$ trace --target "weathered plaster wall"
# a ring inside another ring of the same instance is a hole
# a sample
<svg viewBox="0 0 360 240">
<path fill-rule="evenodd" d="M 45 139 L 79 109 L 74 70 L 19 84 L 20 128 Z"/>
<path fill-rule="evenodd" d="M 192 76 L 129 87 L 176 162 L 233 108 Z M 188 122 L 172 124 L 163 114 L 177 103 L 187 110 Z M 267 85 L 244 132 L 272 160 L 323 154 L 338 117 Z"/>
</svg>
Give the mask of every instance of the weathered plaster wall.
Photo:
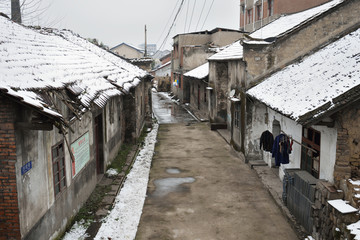
<svg viewBox="0 0 360 240">
<path fill-rule="evenodd" d="M 120 56 L 124 57 L 125 58 L 131 59 L 132 58 L 140 58 L 144 56 L 144 54 L 126 45 L 122 45 L 112 50 L 112 52 L 116 53 Z"/>
<path fill-rule="evenodd" d="M 219 46 L 225 46 L 230 44 L 242 38 L 244 33 L 234 32 L 219 31 L 211 35 L 211 41 L 214 45 Z"/>
<path fill-rule="evenodd" d="M 302 125 L 298 124 L 294 121 L 280 114 L 258 102 L 252 103 L 248 101 L 247 117 L 246 142 L 245 158 L 257 160 L 262 159 L 270 166 L 274 165 L 270 153 L 260 150 L 260 138 L 262 133 L 267 130 L 274 133 L 273 124 L 276 119 L 280 124 L 281 130 L 298 142 L 302 142 Z M 333 178 L 336 155 L 336 149 L 337 129 L 324 126 L 310 126 L 321 133 L 320 166 L 320 179 L 324 179 L 330 182 L 333 182 Z M 279 175 L 282 180 L 283 174 L 283 170 L 287 168 L 301 168 L 301 146 L 294 141 L 292 153 L 289 155 L 290 159 L 290 163 L 285 165 L 281 165 Z M 274 138 L 277 137 L 275 133 Z"/>
<path fill-rule="evenodd" d="M 90 160 L 78 174 L 73 178 L 72 175 L 71 158 L 62 134 L 58 134 L 58 128 L 51 131 L 25 130 L 17 130 L 16 134 L 17 144 L 17 169 L 21 169 L 24 164 L 32 160 L 33 168 L 22 176 L 21 171 L 17 171 L 17 185 L 19 192 L 20 216 L 21 230 L 22 236 L 28 239 L 49 239 L 53 233 L 64 229 L 68 220 L 79 210 L 81 206 L 86 200 L 96 185 L 96 177 L 94 153 L 90 150 Z M 52 156 L 51 148 L 59 142 L 63 142 L 65 158 L 66 188 L 55 197 L 54 188 Z M 90 149 L 93 149 L 93 141 L 92 120 L 91 113 L 87 112 L 82 118 L 82 121 L 75 121 L 72 126 L 74 133 L 70 131 L 66 136 L 70 144 L 75 141 L 86 132 L 89 132 L 89 139 Z M 27 119 L 31 115 L 31 111 L 23 109 L 23 120 Z"/>
<path fill-rule="evenodd" d="M 144 82 L 142 82 L 136 87 L 135 92 L 135 97 L 136 115 L 137 115 L 136 120 L 136 137 L 137 139 L 140 135 L 145 123 L 146 108 L 145 101 L 147 93 L 147 89 Z"/>
<path fill-rule="evenodd" d="M 247 101 L 247 119 L 245 143 L 245 155 L 246 159 L 251 160 L 259 160 L 261 159 L 268 163 L 269 167 L 272 165 L 270 157 L 270 154 L 266 153 L 264 154 L 263 150 L 260 150 L 260 138 L 262 133 L 267 130 L 273 133 L 273 124 L 276 119 L 280 124 L 281 130 L 285 132 L 286 134 L 301 143 L 302 135 L 302 126 L 298 124 L 294 121 L 268 108 L 264 105 L 258 102 Z M 289 156 L 290 160 L 290 164 L 281 165 L 279 169 L 279 177 L 283 180 L 284 173 L 284 169 L 289 168 L 300 168 L 301 160 L 301 148 L 299 144 L 294 143 L 292 152 Z"/>
<path fill-rule="evenodd" d="M 123 110 L 123 104 L 121 96 L 117 96 L 109 100 L 107 104 L 105 109 L 106 113 L 106 117 L 105 130 L 106 131 L 105 138 L 105 166 L 109 165 L 113 159 L 117 156 L 118 151 L 123 143 L 125 139 L 125 120 Z"/>
<path fill-rule="evenodd" d="M 199 112 L 201 116 L 207 115 L 208 110 L 207 93 L 206 87 L 209 85 L 204 81 L 206 80 L 201 80 L 192 78 L 188 78 L 188 79 L 190 86 L 190 107 L 196 111 Z"/>
</svg>

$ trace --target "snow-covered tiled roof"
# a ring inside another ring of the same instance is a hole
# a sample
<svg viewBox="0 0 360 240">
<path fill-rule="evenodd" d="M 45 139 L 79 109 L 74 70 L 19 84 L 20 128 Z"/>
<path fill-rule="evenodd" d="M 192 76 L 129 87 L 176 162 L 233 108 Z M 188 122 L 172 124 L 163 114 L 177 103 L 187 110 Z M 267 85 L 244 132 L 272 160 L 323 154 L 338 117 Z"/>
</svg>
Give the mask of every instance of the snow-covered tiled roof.
<svg viewBox="0 0 360 240">
<path fill-rule="evenodd" d="M 218 53 L 215 54 L 208 58 L 208 60 L 233 60 L 242 59 L 243 55 L 243 47 L 240 43 L 240 41 L 237 41 L 229 45 L 223 50 Z"/>
<path fill-rule="evenodd" d="M 207 61 L 205 64 L 201 65 L 198 67 L 184 74 L 184 76 L 189 77 L 200 79 L 202 79 L 208 76 L 209 74 L 209 64 Z"/>
<path fill-rule="evenodd" d="M 23 101 L 28 104 L 42 106 L 44 112 L 46 108 L 51 113 L 56 110 L 50 108 L 41 100 L 41 96 L 37 95 L 35 90 L 46 89 L 62 89 L 70 86 L 74 89 L 83 90 L 79 92 L 78 98 L 84 106 L 88 106 L 93 102 L 102 107 L 111 96 L 123 94 L 128 91 L 131 87 L 136 86 L 147 73 L 116 56 L 92 44 L 69 31 L 49 30 L 42 29 L 38 30 L 31 29 L 15 23 L 3 17 L 0 17 L 0 89 L 9 94 L 24 96 Z"/>
<path fill-rule="evenodd" d="M 345 0 L 334 0 L 319 6 L 301 12 L 283 16 L 279 18 L 259 29 L 251 34 L 249 35 L 253 38 L 265 39 L 275 37 L 279 37 L 281 36 L 290 30 L 306 22 L 335 7 Z"/>
<path fill-rule="evenodd" d="M 350 91 L 360 86 L 360 29 L 351 33 L 330 44 L 317 52 L 307 57 L 300 62 L 290 65 L 266 79 L 261 83 L 247 91 L 247 94 L 259 100 L 272 108 L 297 121 L 306 114 L 311 112 L 314 117 L 334 108 L 336 104 L 335 99 L 347 94 Z M 322 112 L 315 112 L 320 108 Z"/>
<path fill-rule="evenodd" d="M 155 69 L 152 71 L 157 71 L 166 67 L 170 65 L 171 65 L 171 61 L 168 61 L 170 62 L 166 62 L 165 64 L 159 66 Z"/>
</svg>

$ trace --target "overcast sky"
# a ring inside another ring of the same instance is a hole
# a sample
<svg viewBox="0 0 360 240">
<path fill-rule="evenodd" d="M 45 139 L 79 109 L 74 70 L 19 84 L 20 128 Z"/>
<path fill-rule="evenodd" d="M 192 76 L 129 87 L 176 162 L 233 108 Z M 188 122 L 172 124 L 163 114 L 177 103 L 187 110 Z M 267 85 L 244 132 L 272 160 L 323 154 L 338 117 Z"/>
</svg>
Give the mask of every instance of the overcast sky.
<svg viewBox="0 0 360 240">
<path fill-rule="evenodd" d="M 25 23 L 60 28 L 70 29 L 84 37 L 96 38 L 105 44 L 111 47 L 124 42 L 137 46 L 144 42 L 144 26 L 147 25 L 148 33 L 148 43 L 155 43 L 159 48 L 168 32 L 168 31 L 182 0 L 75 0 L 25 0 L 29 9 L 37 1 L 42 1 L 42 7 L 38 8 L 35 15 L 25 17 Z M 169 39 L 165 45 L 165 49 L 171 49 L 171 38 L 177 34 L 191 31 L 210 30 L 216 27 L 221 27 L 235 29 L 239 28 L 239 11 L 240 0 L 184 0 L 184 4 L 173 29 L 170 34 Z M 12 0 L 0 0 L 0 3 L 6 1 L 10 2 Z M 43 8 L 47 10 L 43 13 L 40 12 Z M 207 21 L 204 20 L 208 14 Z"/>
</svg>

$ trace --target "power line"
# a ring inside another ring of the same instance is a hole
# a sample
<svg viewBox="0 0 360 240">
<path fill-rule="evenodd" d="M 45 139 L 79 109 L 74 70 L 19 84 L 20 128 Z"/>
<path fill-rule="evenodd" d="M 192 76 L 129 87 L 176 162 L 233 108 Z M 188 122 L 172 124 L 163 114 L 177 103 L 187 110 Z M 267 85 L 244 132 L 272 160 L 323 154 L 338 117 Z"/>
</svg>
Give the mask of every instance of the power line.
<svg viewBox="0 0 360 240">
<path fill-rule="evenodd" d="M 190 2 L 190 0 L 188 0 L 186 15 L 185 19 L 184 32 L 185 33 L 186 32 L 186 28 L 187 24 L 188 14 Z"/>
<path fill-rule="evenodd" d="M 190 20 L 188 29 L 188 33 L 190 30 L 191 24 L 194 12 L 196 3 L 196 0 L 194 2 L 193 9 Z"/>
<path fill-rule="evenodd" d="M 208 12 L 205 19 L 203 24 L 201 28 L 202 29 L 203 29 L 207 19 L 212 8 L 213 4 L 215 0 L 213 0 L 211 4 Z"/>
<path fill-rule="evenodd" d="M 178 10 L 172 23 L 166 36 L 163 42 L 159 48 L 159 50 L 157 52 L 161 49 L 162 49 L 162 48 L 166 42 L 169 36 L 174 25 L 179 14 L 181 10 L 185 0 L 182 0 Z"/>
<path fill-rule="evenodd" d="M 195 31 L 197 31 L 198 25 L 200 21 L 202 14 L 206 4 L 206 0 L 204 0 L 204 3 L 199 17 L 198 21 L 196 25 Z"/>
<path fill-rule="evenodd" d="M 161 39 L 161 38 L 165 31 L 169 23 L 171 18 L 172 18 L 173 15 L 180 0 L 178 0 L 175 5 L 172 12 L 169 17 L 166 24 L 165 25 L 163 30 L 159 37 L 158 41 L 155 43 L 158 44 Z"/>
</svg>

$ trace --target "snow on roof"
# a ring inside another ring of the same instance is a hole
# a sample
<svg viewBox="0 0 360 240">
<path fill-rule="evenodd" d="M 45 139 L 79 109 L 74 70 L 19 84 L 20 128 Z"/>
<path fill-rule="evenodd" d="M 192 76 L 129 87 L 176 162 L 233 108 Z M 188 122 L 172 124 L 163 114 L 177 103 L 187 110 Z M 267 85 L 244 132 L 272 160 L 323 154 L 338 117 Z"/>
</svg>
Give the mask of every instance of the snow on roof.
<svg viewBox="0 0 360 240">
<path fill-rule="evenodd" d="M 152 71 L 157 71 L 166 67 L 170 65 L 171 65 L 171 61 L 168 61 L 170 62 L 166 62 L 165 64 L 159 66 L 155 69 Z"/>
<path fill-rule="evenodd" d="M 328 104 L 327 110 L 331 109 L 334 105 L 334 99 L 354 88 L 360 85 L 360 29 L 355 31 L 330 44 L 317 52 L 305 58 L 300 62 L 290 65 L 269 77 L 261 83 L 247 91 L 247 94 L 261 101 L 270 107 L 297 121 L 303 115 Z"/>
<path fill-rule="evenodd" d="M 237 41 L 229 45 L 223 50 L 218 53 L 215 54 L 208 58 L 208 60 L 231 60 L 242 59 L 243 55 L 243 47 L 240 43 L 240 41 Z"/>
<path fill-rule="evenodd" d="M 75 89 L 82 89 L 78 97 L 81 102 L 84 106 L 88 106 L 93 102 L 102 107 L 110 97 L 122 94 L 140 82 L 139 78 L 145 77 L 146 73 L 138 68 L 106 51 L 90 43 L 69 31 L 64 31 L 54 30 L 50 31 L 42 29 L 38 30 L 31 29 L 15 23 L 3 17 L 0 17 L 0 88 L 6 90 L 3 92 L 12 93 L 21 93 L 21 96 L 25 96 L 23 101 L 31 105 L 40 105 L 51 112 L 55 112 L 43 103 L 40 96 L 33 94 L 33 90 L 46 89 L 60 89 L 70 86 Z"/>
<path fill-rule="evenodd" d="M 347 203 L 343 200 L 341 199 L 337 199 L 335 200 L 328 200 L 328 202 L 329 204 L 340 212 L 346 214 L 346 213 L 350 213 L 357 212 L 358 210 Z"/>
<path fill-rule="evenodd" d="M 184 74 L 184 76 L 189 77 L 200 79 L 202 79 L 208 76 L 209 74 L 209 64 L 207 61 L 206 63 L 188 72 Z"/>
<path fill-rule="evenodd" d="M 277 19 L 254 32 L 249 35 L 253 38 L 257 38 L 264 39 L 272 37 L 278 37 L 284 34 L 288 31 L 304 23 L 329 10 L 330 9 L 335 7 L 345 0 L 334 0 L 319 6 L 301 12 L 283 16 Z"/>
<path fill-rule="evenodd" d="M 351 234 L 355 235 L 354 239 L 356 240 L 360 240 L 360 221 L 356 221 L 358 222 L 351 224 L 347 226 L 347 229 L 350 230 Z"/>
</svg>

